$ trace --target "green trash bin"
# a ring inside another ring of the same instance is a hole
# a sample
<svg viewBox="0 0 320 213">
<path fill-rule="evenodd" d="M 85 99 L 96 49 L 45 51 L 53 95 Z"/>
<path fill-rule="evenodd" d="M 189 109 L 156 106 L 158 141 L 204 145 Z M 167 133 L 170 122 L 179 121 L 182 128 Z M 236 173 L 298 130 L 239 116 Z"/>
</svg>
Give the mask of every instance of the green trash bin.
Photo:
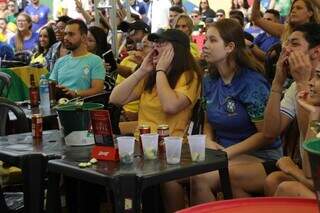
<svg viewBox="0 0 320 213">
<path fill-rule="evenodd" d="M 303 148 L 308 152 L 310 165 L 311 167 L 312 176 L 317 197 L 318 206 L 319 208 L 319 213 L 320 211 L 320 138 L 314 138 L 308 140 L 303 144 Z"/>
<path fill-rule="evenodd" d="M 83 103 L 83 105 L 78 105 L 75 103 L 71 103 L 63 105 L 60 106 L 56 108 L 59 118 L 61 126 L 62 130 L 63 128 L 63 133 L 65 137 L 74 131 L 80 131 L 87 130 L 89 129 L 91 124 L 90 121 L 90 115 L 89 111 L 92 110 L 103 109 L 104 105 L 97 103 L 93 103 L 87 102 L 89 103 Z"/>
</svg>

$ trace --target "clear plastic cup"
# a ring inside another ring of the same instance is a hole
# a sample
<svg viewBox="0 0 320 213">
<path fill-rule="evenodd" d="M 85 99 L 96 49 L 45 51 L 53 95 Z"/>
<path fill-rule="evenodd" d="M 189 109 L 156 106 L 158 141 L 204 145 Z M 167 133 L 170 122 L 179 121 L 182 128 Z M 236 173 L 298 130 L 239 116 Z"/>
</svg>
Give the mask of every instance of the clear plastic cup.
<svg viewBox="0 0 320 213">
<path fill-rule="evenodd" d="M 176 164 L 180 163 L 181 153 L 182 142 L 182 138 L 180 137 L 165 137 L 164 140 L 166 152 L 166 157 L 168 165 L 169 164 Z"/>
<path fill-rule="evenodd" d="M 205 159 L 205 147 L 206 135 L 189 135 L 188 138 L 188 142 L 189 144 L 192 161 L 197 162 L 204 161 Z"/>
<path fill-rule="evenodd" d="M 118 144 L 119 154 L 121 162 L 126 163 L 124 164 L 129 164 L 133 162 L 134 154 L 134 150 L 135 138 L 133 137 L 118 137 L 117 140 Z"/>
<path fill-rule="evenodd" d="M 141 136 L 143 151 L 145 160 L 146 159 L 157 159 L 158 147 L 158 141 L 159 135 L 157 134 L 151 133 L 149 134 L 142 134 Z"/>
</svg>

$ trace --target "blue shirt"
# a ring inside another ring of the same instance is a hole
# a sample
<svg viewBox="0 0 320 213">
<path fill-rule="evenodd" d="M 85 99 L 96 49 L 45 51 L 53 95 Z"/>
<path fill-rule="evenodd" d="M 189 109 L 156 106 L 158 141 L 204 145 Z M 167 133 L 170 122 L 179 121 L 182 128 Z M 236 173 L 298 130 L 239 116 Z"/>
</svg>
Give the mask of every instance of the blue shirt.
<svg viewBox="0 0 320 213">
<path fill-rule="evenodd" d="M 265 32 L 260 34 L 259 34 L 255 39 L 253 43 L 259 47 L 259 48 L 265 52 L 266 52 L 274 45 L 280 42 L 280 39 L 277 37 L 276 37 L 269 35 Z"/>
<path fill-rule="evenodd" d="M 251 34 L 255 39 L 259 34 L 260 34 L 264 32 L 261 28 L 255 26 L 251 26 L 247 28 L 244 30 L 244 31 Z"/>
<path fill-rule="evenodd" d="M 31 16 L 38 15 L 39 19 L 37 23 L 32 22 L 32 31 L 35 32 L 43 26 L 48 22 L 48 16 L 50 12 L 50 10 L 47 6 L 41 5 L 39 7 L 35 7 L 33 6 L 35 5 L 31 4 L 27 6 L 26 6 L 24 10 L 24 12 L 25 12 Z"/>
<path fill-rule="evenodd" d="M 242 69 L 237 72 L 233 78 L 230 84 L 225 84 L 221 78 L 209 75 L 204 78 L 204 94 L 207 104 L 207 114 L 209 123 L 214 127 L 216 138 L 221 146 L 228 147 L 243 141 L 257 132 L 257 130 L 254 123 L 263 120 L 264 112 L 269 95 L 269 91 L 270 87 L 266 79 L 260 74 L 254 71 L 247 69 Z M 279 147 L 280 141 L 275 142 L 271 147 Z"/>
<path fill-rule="evenodd" d="M 147 11 L 145 6 L 143 2 L 139 2 L 137 1 L 130 7 L 133 9 L 141 15 L 147 14 L 146 13 Z"/>
<path fill-rule="evenodd" d="M 0 58 L 2 59 L 9 60 L 13 60 L 14 58 L 14 53 L 12 48 L 8 45 L 4 43 L 0 42 Z"/>
<path fill-rule="evenodd" d="M 105 80 L 105 69 L 101 58 L 100 57 L 90 53 L 83 56 L 74 57 L 70 54 L 63 57 L 59 59 L 54 66 L 49 78 L 50 79 L 55 81 L 59 84 L 65 86 L 70 89 L 74 90 L 78 89 L 83 90 L 91 88 L 91 80 Z"/>
<path fill-rule="evenodd" d="M 32 32 L 32 33 L 31 37 L 27 40 L 24 40 L 24 50 L 28 50 L 31 51 L 36 48 L 38 41 L 39 34 L 38 33 Z M 16 36 L 14 36 L 10 39 L 9 43 L 11 47 L 15 50 L 16 50 L 15 41 L 16 43 Z"/>
</svg>

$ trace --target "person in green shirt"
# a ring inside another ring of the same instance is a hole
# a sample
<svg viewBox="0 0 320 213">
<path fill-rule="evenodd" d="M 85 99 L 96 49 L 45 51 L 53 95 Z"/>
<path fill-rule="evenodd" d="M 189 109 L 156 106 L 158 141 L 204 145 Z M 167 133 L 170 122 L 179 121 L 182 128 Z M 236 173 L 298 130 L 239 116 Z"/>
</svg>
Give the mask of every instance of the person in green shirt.
<svg viewBox="0 0 320 213">
<path fill-rule="evenodd" d="M 7 4 L 8 10 L 8 14 L 6 18 L 8 23 L 12 23 L 16 24 L 16 14 L 17 10 L 16 6 L 15 1 L 11 0 L 10 1 L 9 0 Z"/>
</svg>

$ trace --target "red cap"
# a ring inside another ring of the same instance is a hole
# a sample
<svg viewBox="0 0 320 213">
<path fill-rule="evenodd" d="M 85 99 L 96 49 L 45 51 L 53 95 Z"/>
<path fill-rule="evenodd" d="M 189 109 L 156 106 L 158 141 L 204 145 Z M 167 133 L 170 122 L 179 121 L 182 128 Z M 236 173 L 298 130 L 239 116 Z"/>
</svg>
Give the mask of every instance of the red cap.
<svg viewBox="0 0 320 213">
<path fill-rule="evenodd" d="M 0 0 L 0 3 L 7 3 L 7 0 Z"/>
</svg>

